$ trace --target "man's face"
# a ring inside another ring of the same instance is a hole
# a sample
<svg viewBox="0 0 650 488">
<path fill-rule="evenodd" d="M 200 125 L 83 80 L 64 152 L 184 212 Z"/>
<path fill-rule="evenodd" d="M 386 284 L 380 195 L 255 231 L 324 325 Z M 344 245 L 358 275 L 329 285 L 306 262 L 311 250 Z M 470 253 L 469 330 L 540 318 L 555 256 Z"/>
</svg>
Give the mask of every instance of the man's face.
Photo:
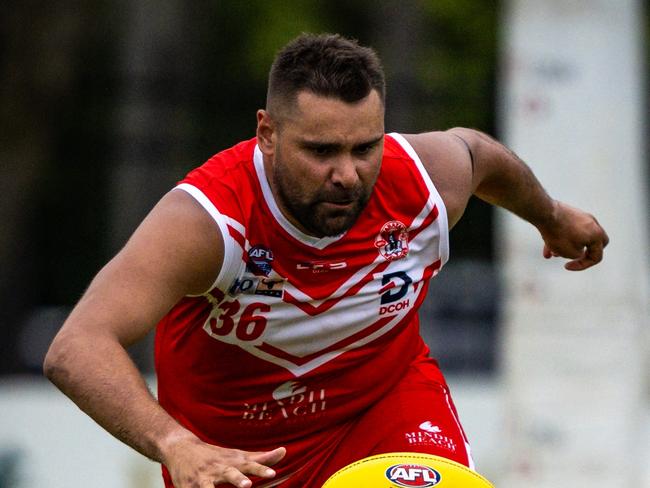
<svg viewBox="0 0 650 488">
<path fill-rule="evenodd" d="M 295 105 L 283 115 L 280 123 L 266 121 L 273 129 L 264 132 L 265 117 L 271 117 L 264 111 L 258 112 L 258 141 L 265 155 L 265 165 L 275 197 L 285 216 L 299 228 L 308 234 L 320 237 L 340 235 L 352 226 L 367 203 L 380 170 L 383 147 L 384 125 L 384 106 L 378 94 L 374 89 L 366 98 L 350 104 L 339 99 L 320 96 L 307 91 L 299 92 Z M 260 141 L 260 133 L 267 142 Z"/>
</svg>

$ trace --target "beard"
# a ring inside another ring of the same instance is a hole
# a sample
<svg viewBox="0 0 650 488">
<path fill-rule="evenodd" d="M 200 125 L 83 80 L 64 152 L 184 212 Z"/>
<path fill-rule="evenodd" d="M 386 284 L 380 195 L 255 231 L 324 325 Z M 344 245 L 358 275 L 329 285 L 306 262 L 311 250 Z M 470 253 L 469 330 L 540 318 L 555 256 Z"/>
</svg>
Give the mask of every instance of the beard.
<svg viewBox="0 0 650 488">
<path fill-rule="evenodd" d="M 300 185 L 290 179 L 277 160 L 273 167 L 273 182 L 283 205 L 292 216 L 311 234 L 317 237 L 334 237 L 342 234 L 352 227 L 367 204 L 370 197 L 370 189 L 365 189 L 361 183 L 350 189 L 335 187 L 329 190 L 321 190 L 306 201 Z M 327 203 L 346 203 L 345 207 L 331 206 Z"/>
</svg>

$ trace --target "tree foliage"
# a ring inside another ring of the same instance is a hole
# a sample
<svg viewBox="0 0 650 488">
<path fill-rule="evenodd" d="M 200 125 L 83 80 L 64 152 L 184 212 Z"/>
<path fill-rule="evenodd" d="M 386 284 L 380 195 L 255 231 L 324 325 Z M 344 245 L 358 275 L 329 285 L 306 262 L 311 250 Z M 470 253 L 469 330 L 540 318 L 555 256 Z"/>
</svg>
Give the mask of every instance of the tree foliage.
<svg viewBox="0 0 650 488">
<path fill-rule="evenodd" d="M 275 51 L 300 32 L 338 32 L 375 47 L 385 62 L 389 87 L 389 121 L 401 122 L 390 130 L 427 130 L 467 124 L 492 131 L 497 9 L 494 0 L 410 0 L 377 2 L 369 0 L 284 1 L 175 0 L 115 2 L 89 0 L 81 4 L 58 1 L 36 10 L 32 2 L 7 2 L 0 8 L 2 27 L 0 36 L 2 157 L 3 187 L 0 204 L 4 230 L 0 234 L 1 304 L 5 348 L 11 351 L 18 329 L 33 308 L 46 305 L 73 305 L 90 279 L 121 243 L 155 200 L 178 179 L 215 152 L 254 135 L 256 109 L 264 106 L 267 73 Z M 3 350 L 0 371 L 15 368 L 9 364 L 15 356 Z"/>
</svg>

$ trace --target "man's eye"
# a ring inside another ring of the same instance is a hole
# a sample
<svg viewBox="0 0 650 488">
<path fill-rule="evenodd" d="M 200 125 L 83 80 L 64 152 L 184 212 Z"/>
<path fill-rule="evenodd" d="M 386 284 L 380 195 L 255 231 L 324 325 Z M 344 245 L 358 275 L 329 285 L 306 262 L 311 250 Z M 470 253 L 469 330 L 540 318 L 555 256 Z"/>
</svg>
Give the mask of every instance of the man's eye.
<svg viewBox="0 0 650 488">
<path fill-rule="evenodd" d="M 312 148 L 312 152 L 318 156 L 323 156 L 328 155 L 331 151 L 330 147 L 324 146 L 317 146 Z"/>
<path fill-rule="evenodd" d="M 367 154 L 373 147 L 373 145 L 364 145 L 356 148 L 355 151 L 358 154 L 362 154 L 360 155 Z"/>
</svg>

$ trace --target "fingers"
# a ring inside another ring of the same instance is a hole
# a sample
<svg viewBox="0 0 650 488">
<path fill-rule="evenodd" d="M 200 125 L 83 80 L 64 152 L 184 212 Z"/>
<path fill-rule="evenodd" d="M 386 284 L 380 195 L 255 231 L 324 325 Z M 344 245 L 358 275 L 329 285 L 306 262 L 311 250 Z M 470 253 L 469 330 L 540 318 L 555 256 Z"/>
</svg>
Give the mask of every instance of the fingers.
<svg viewBox="0 0 650 488">
<path fill-rule="evenodd" d="M 565 264 L 565 269 L 572 271 L 580 271 L 588 268 L 602 261 L 604 248 L 607 244 L 609 240 L 605 240 L 601 241 L 595 242 L 586 246 L 580 258 L 570 261 Z"/>
<path fill-rule="evenodd" d="M 191 467 L 186 463 L 180 471 L 173 474 L 174 485 L 180 488 L 198 487 L 203 488 L 214 488 L 215 484 L 233 486 L 239 488 L 249 488 L 253 485 L 248 475 L 263 478 L 272 478 L 276 476 L 276 471 L 269 467 L 282 459 L 286 453 L 286 448 L 278 448 L 271 451 L 259 452 L 250 452 L 218 448 L 210 446 L 208 452 L 208 457 L 203 459 L 201 463 Z"/>
<path fill-rule="evenodd" d="M 246 475 L 264 478 L 272 478 L 276 476 L 276 471 L 264 464 L 262 464 L 251 459 L 236 464 L 225 467 L 215 481 L 225 481 L 237 487 L 244 488 L 248 488 L 252 486 L 252 482 Z M 282 456 L 285 454 L 282 451 Z M 260 453 L 264 454 L 268 453 Z"/>
<path fill-rule="evenodd" d="M 542 235 L 544 242 L 543 256 L 547 259 L 558 256 L 571 260 L 564 265 L 567 270 L 576 271 L 587 269 L 603 260 L 603 249 L 607 246 L 609 239 L 606 232 L 593 215 L 565 204 L 558 202 L 556 216 L 553 225 L 538 229 Z"/>
<path fill-rule="evenodd" d="M 262 464 L 251 460 L 243 463 L 238 466 L 238 469 L 243 473 L 260 477 L 267 478 L 271 478 L 275 476 L 276 472 L 271 468 L 266 465 L 266 463 Z"/>
<path fill-rule="evenodd" d="M 251 459 L 255 460 L 259 463 L 270 466 L 274 465 L 278 462 L 286 455 L 286 450 L 283 446 L 270 451 L 252 453 Z"/>
<path fill-rule="evenodd" d="M 246 475 L 256 476 L 263 478 L 271 478 L 275 477 L 276 473 L 273 469 L 255 462 L 250 461 L 243 463 L 237 467 L 233 466 L 225 466 L 220 472 L 205 476 L 200 485 L 201 488 L 214 488 L 214 483 L 226 483 L 239 488 L 250 488 L 253 482 Z"/>
<path fill-rule="evenodd" d="M 214 488 L 216 483 L 219 486 L 224 486 L 224 484 L 240 488 L 250 488 L 252 485 L 252 481 L 240 471 L 232 466 L 224 467 L 219 473 L 203 473 L 195 478 L 187 478 L 187 483 L 184 484 L 175 480 L 173 485 L 182 488 L 191 488 L 195 487 L 206 488 Z"/>
<path fill-rule="evenodd" d="M 583 255 L 584 250 L 584 246 L 574 243 L 571 242 L 567 243 L 561 243 L 558 245 L 552 247 L 547 244 L 544 245 L 543 256 L 547 259 L 554 257 L 561 257 L 575 260 L 580 259 Z"/>
<path fill-rule="evenodd" d="M 550 258 L 562 256 L 567 257 L 579 257 L 580 253 L 579 249 L 574 251 L 572 255 L 564 255 L 563 253 L 556 251 L 552 250 L 549 246 L 545 244 L 544 247 L 543 251 L 543 255 L 546 259 L 550 259 Z"/>
<path fill-rule="evenodd" d="M 243 475 L 233 467 L 233 471 L 232 473 L 224 471 L 223 475 L 215 481 L 212 477 L 208 477 L 199 483 L 200 488 L 214 488 L 217 481 L 221 487 L 223 482 L 227 482 L 229 485 L 241 488 L 250 488 L 252 485 L 252 481 Z M 193 486 L 197 486 L 193 483 L 187 486 L 195 487 Z"/>
<path fill-rule="evenodd" d="M 609 236 L 593 217 L 589 215 L 590 220 L 589 225 L 585 227 L 586 230 L 573 235 L 568 231 L 545 240 L 543 252 L 543 256 L 547 259 L 560 256 L 571 260 L 564 265 L 565 269 L 572 271 L 578 271 L 586 269 L 595 265 L 602 261 L 604 248 L 609 244 Z"/>
<path fill-rule="evenodd" d="M 224 470 L 219 480 L 217 481 L 225 481 L 229 483 L 234 486 L 241 488 L 248 488 L 252 486 L 252 481 L 247 477 L 238 469 L 232 466 L 227 466 Z M 214 487 L 214 481 L 213 484 Z"/>
</svg>

